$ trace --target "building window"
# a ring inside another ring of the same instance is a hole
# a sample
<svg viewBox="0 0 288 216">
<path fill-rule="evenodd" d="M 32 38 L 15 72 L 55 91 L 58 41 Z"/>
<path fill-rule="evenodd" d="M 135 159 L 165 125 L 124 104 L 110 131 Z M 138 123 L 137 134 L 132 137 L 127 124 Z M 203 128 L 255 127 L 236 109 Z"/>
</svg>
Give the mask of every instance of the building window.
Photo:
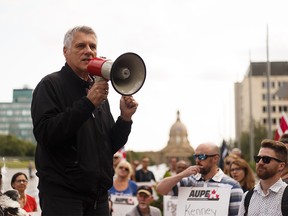
<svg viewBox="0 0 288 216">
<path fill-rule="evenodd" d="M 13 115 L 13 111 L 9 110 L 7 110 L 7 114 L 6 112 L 7 116 L 12 116 Z"/>
<path fill-rule="evenodd" d="M 273 118 L 272 120 L 272 124 L 275 125 L 277 124 L 277 122 L 276 118 Z"/>
<path fill-rule="evenodd" d="M 267 122 L 266 118 L 263 119 L 263 124 L 265 125 Z"/>
<path fill-rule="evenodd" d="M 262 112 L 265 113 L 266 111 L 266 106 L 263 106 L 262 108 Z"/>
</svg>

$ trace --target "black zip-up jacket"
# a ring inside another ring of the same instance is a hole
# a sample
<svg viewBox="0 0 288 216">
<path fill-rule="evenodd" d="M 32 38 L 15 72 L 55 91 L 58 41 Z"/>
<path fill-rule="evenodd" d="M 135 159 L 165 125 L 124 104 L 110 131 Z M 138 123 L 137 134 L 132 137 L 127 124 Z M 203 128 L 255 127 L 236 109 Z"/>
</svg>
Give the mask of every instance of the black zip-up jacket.
<svg viewBox="0 0 288 216">
<path fill-rule="evenodd" d="M 126 143 L 131 130 L 132 121 L 130 122 L 123 121 L 120 117 L 115 122 L 111 113 L 108 101 L 103 102 L 99 107 L 95 107 L 86 96 L 89 83 L 78 77 L 67 64 L 59 71 L 46 76 L 42 79 L 34 90 L 31 109 L 33 124 L 33 130 L 37 143 L 35 161 L 39 183 L 38 188 L 40 193 L 44 193 L 63 197 L 88 197 L 94 199 L 107 193 L 107 190 L 113 185 L 113 154 L 122 147 Z"/>
</svg>

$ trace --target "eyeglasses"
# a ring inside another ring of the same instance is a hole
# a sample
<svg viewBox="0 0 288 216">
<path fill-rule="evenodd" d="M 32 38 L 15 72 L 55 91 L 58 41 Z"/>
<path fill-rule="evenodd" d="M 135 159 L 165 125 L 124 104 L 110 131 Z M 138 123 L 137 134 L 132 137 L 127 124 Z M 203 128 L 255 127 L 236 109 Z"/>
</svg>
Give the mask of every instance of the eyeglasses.
<svg viewBox="0 0 288 216">
<path fill-rule="evenodd" d="M 24 184 L 28 183 L 28 180 L 20 180 L 22 179 L 14 181 L 17 183 L 24 183 Z"/>
<path fill-rule="evenodd" d="M 219 154 L 216 154 L 209 155 L 203 154 L 197 154 L 199 155 L 195 154 L 194 153 L 193 158 L 196 160 L 198 157 L 198 160 L 205 160 L 209 157 L 214 157 L 215 156 Z"/>
<path fill-rule="evenodd" d="M 254 160 L 256 163 L 260 163 L 259 162 L 262 158 L 263 163 L 268 164 L 269 164 L 272 159 L 278 162 L 285 162 L 281 160 L 273 157 L 265 156 L 254 156 Z"/>
<path fill-rule="evenodd" d="M 239 172 L 239 171 L 244 169 L 240 168 L 233 168 L 229 170 L 231 171 L 229 172 Z"/>
<path fill-rule="evenodd" d="M 120 166 L 119 169 L 124 170 L 128 172 L 130 170 L 126 167 L 124 167 Z"/>
</svg>

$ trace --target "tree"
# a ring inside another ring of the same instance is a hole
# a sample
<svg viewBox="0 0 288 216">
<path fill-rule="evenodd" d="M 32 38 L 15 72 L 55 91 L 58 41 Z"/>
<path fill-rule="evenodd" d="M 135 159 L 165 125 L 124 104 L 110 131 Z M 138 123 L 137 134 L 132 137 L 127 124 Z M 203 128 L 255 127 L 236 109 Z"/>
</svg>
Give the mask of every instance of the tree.
<svg viewBox="0 0 288 216">
<path fill-rule="evenodd" d="M 36 146 L 33 143 L 25 141 L 19 139 L 14 136 L 10 135 L 0 135 L 0 155 L 3 156 L 30 156 L 30 157 L 35 155 L 35 150 Z"/>
<path fill-rule="evenodd" d="M 254 145 L 255 154 L 257 154 L 260 148 L 261 142 L 263 139 L 267 138 L 267 130 L 265 126 L 259 123 L 256 123 L 254 126 Z M 250 138 L 251 134 L 248 132 L 242 132 L 240 140 L 240 144 L 242 153 L 246 161 L 250 161 Z"/>
</svg>

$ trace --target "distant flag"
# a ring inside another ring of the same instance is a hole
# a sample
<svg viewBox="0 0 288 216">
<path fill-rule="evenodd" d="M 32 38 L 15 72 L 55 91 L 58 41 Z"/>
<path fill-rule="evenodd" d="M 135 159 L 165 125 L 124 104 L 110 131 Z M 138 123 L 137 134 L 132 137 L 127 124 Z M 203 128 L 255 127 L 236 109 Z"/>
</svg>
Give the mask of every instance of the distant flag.
<svg viewBox="0 0 288 216">
<path fill-rule="evenodd" d="M 227 155 L 228 155 L 229 151 L 229 149 L 227 145 L 225 140 L 223 140 L 222 145 L 220 151 L 220 157 L 219 166 L 222 170 L 224 166 L 224 160 Z"/>
<path fill-rule="evenodd" d="M 119 152 L 121 154 L 123 159 L 126 159 L 126 152 L 124 146 L 122 148 L 118 150 L 118 154 Z"/>
<path fill-rule="evenodd" d="M 288 133 L 288 118 L 286 114 L 286 112 L 285 114 L 283 111 L 282 116 L 280 120 L 280 124 L 278 126 L 277 130 L 275 131 L 275 135 L 274 140 L 277 140 L 277 142 L 284 133 Z"/>
</svg>

